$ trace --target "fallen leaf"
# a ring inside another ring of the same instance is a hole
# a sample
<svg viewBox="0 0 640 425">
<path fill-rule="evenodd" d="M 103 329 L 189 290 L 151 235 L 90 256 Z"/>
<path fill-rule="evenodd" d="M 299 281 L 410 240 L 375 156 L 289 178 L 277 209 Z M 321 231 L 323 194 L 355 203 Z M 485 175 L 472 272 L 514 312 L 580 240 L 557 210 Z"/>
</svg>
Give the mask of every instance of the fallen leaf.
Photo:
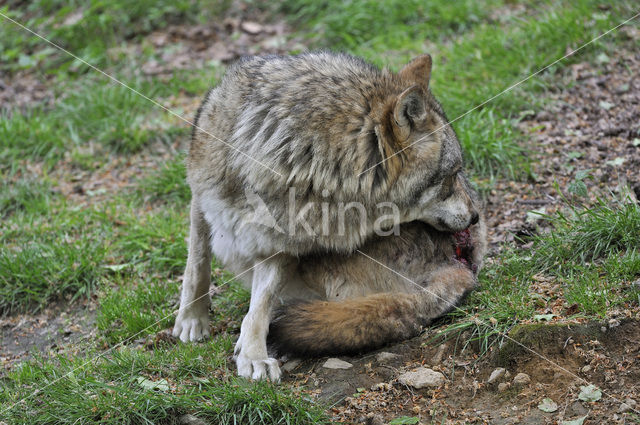
<svg viewBox="0 0 640 425">
<path fill-rule="evenodd" d="M 553 400 L 549 398 L 544 398 L 541 402 L 538 406 L 538 407 L 541 411 L 550 413 L 554 412 L 558 410 L 558 405 Z"/>
<path fill-rule="evenodd" d="M 599 106 L 603 109 L 608 111 L 609 110 L 615 105 L 609 102 L 605 101 L 600 101 L 599 104 Z"/>
<path fill-rule="evenodd" d="M 562 425 L 582 425 L 587 417 L 587 415 L 584 416 L 573 420 L 566 421 L 562 421 L 561 424 Z"/>
<path fill-rule="evenodd" d="M 546 215 L 547 211 L 545 206 L 543 206 L 543 207 L 529 211 L 526 214 L 526 222 L 529 223 L 535 223 L 540 220 Z"/>
<path fill-rule="evenodd" d="M 549 321 L 554 317 L 556 317 L 556 315 L 554 314 L 538 314 L 533 316 L 533 319 L 537 321 Z"/>
<path fill-rule="evenodd" d="M 608 165 L 615 166 L 619 166 L 623 164 L 626 160 L 626 158 L 622 157 L 621 157 L 614 158 L 616 159 L 606 161 L 607 166 Z"/>
<path fill-rule="evenodd" d="M 264 29 L 264 27 L 260 24 L 256 22 L 249 21 L 245 21 L 241 23 L 240 28 L 245 32 L 249 34 L 254 35 L 261 33 Z"/>
<path fill-rule="evenodd" d="M 137 381 L 139 385 L 146 389 L 151 390 L 169 391 L 169 385 L 167 379 L 161 379 L 157 381 L 152 381 L 144 377 L 137 377 Z"/>
<path fill-rule="evenodd" d="M 580 387 L 581 392 L 579 393 L 578 398 L 583 401 L 590 402 L 594 402 L 600 400 L 602 396 L 602 392 L 594 385 L 590 384 L 590 385 Z"/>
<path fill-rule="evenodd" d="M 114 272 L 121 271 L 125 269 L 131 265 L 131 263 L 123 263 L 125 264 L 106 265 L 103 266 L 103 268 L 107 269 Z"/>
</svg>

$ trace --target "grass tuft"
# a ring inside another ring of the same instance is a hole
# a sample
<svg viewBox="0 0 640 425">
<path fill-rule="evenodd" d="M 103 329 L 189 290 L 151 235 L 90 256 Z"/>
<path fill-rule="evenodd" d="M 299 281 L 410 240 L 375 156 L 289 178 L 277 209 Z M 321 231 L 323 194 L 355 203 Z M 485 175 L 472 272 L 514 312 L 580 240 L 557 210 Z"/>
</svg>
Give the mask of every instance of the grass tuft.
<svg viewBox="0 0 640 425">
<path fill-rule="evenodd" d="M 182 345 L 156 348 L 150 352 L 125 347 L 89 362 L 96 353 L 91 351 L 71 359 L 62 354 L 50 360 L 38 359 L 23 364 L 16 370 L 9 372 L 0 395 L 0 403 L 10 409 L 0 412 L 0 421 L 41 425 L 69 423 L 132 424 L 178 424 L 186 413 L 211 423 L 269 425 L 274 424 L 307 425 L 326 423 L 326 417 L 321 406 L 315 405 L 308 398 L 291 390 L 265 382 L 248 382 L 242 379 L 230 379 L 220 372 L 231 344 L 228 338 L 223 337 L 204 344 Z"/>
<path fill-rule="evenodd" d="M 549 218 L 554 226 L 554 232 L 537 239 L 536 248 L 533 260 L 538 266 L 538 271 L 555 271 L 559 273 L 566 269 L 570 270 L 578 266 L 593 262 L 605 257 L 622 253 L 637 252 L 640 248 L 640 206 L 635 202 L 629 199 L 615 200 L 607 200 L 600 198 L 595 205 L 587 208 L 571 207 L 568 213 L 559 213 Z"/>
<path fill-rule="evenodd" d="M 594 208 L 571 206 L 568 214 L 560 212 L 546 217 L 555 225 L 553 230 L 534 237 L 532 249 L 526 250 L 514 248 L 506 248 L 496 260 L 482 271 L 479 277 L 481 288 L 471 294 L 467 303 L 450 315 L 461 320 L 447 327 L 444 334 L 470 331 L 469 339 L 478 342 L 483 353 L 504 337 L 499 332 L 505 332 L 518 322 L 532 320 L 538 308 L 548 306 L 559 298 L 566 307 L 575 305 L 579 316 L 597 319 L 605 318 L 610 310 L 638 304 L 640 300 L 640 288 L 630 283 L 640 277 L 640 243 L 637 237 L 640 232 L 640 206 L 629 199 L 620 199 L 608 202 L 600 199 Z M 541 279 L 557 289 L 546 295 L 532 294 L 529 288 L 533 281 Z"/>
<path fill-rule="evenodd" d="M 139 196 L 152 201 L 156 201 L 161 200 L 173 204 L 186 205 L 191 198 L 191 194 L 190 189 L 186 181 L 186 172 L 184 155 L 180 155 L 176 158 L 168 161 L 162 165 L 159 169 L 153 170 L 153 172 L 139 181 L 138 190 Z"/>
</svg>

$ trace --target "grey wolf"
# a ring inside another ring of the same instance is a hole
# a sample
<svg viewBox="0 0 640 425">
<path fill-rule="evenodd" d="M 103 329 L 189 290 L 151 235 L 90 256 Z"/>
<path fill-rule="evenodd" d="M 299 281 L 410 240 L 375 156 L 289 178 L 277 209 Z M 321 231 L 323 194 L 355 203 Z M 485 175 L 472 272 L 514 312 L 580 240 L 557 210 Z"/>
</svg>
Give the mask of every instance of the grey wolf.
<svg viewBox="0 0 640 425">
<path fill-rule="evenodd" d="M 249 310 L 243 321 L 235 352 L 238 373 L 246 378 L 279 380 L 280 371 L 276 360 L 268 356 L 266 342 L 270 321 L 284 289 L 296 280 L 300 257 L 352 254 L 377 234 L 413 221 L 423 222 L 440 232 L 451 233 L 462 231 L 478 221 L 479 215 L 464 180 L 461 146 L 441 107 L 428 88 L 432 62 L 429 55 L 420 56 L 395 73 L 346 54 L 319 52 L 290 56 L 247 57 L 230 67 L 218 86 L 207 94 L 198 112 L 187 159 L 187 179 L 192 192 L 189 249 L 179 310 L 173 333 L 185 342 L 207 337 L 211 253 L 232 273 L 239 274 L 252 292 Z M 254 197 L 269 214 L 269 223 L 256 219 Z M 388 206 L 395 212 L 390 218 Z"/>
</svg>

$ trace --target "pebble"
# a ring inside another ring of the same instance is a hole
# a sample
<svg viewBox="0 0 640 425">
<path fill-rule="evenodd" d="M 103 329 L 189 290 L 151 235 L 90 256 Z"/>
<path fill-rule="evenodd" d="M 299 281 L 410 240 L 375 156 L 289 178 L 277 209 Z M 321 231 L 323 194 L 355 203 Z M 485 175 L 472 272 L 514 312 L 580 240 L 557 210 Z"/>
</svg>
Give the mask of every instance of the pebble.
<svg viewBox="0 0 640 425">
<path fill-rule="evenodd" d="M 586 365 L 580 370 L 584 373 L 589 373 L 587 372 L 591 371 L 592 367 L 590 365 Z"/>
<path fill-rule="evenodd" d="M 398 379 L 400 383 L 419 389 L 426 387 L 438 387 L 444 384 L 445 380 L 446 380 L 443 374 L 428 368 L 421 367 L 411 371 L 407 372 L 399 376 Z"/>
<path fill-rule="evenodd" d="M 637 404 L 635 400 L 628 398 L 619 406 L 618 413 L 625 413 L 629 411 L 634 409 Z"/>
<path fill-rule="evenodd" d="M 243 21 L 240 26 L 243 31 L 251 35 L 256 35 L 262 32 L 264 29 L 262 25 L 258 23 L 250 21 Z"/>
<path fill-rule="evenodd" d="M 378 391 L 387 392 L 391 390 L 392 389 L 392 385 L 388 383 L 384 382 L 380 382 L 371 386 L 371 390 L 374 391 Z"/>
<path fill-rule="evenodd" d="M 513 380 L 514 387 L 515 386 L 523 386 L 529 384 L 531 381 L 530 376 L 524 373 L 519 373 L 517 374 L 516 374 Z"/>
<path fill-rule="evenodd" d="M 503 392 L 509 389 L 511 385 L 509 384 L 511 383 L 503 383 L 505 382 L 498 384 L 498 390 L 499 392 Z"/>
<path fill-rule="evenodd" d="M 301 360 L 299 359 L 293 359 L 288 361 L 280 368 L 285 371 L 289 373 L 299 366 L 301 364 Z"/>
<path fill-rule="evenodd" d="M 397 354 L 396 354 L 388 352 L 381 352 L 376 355 L 376 358 L 377 362 L 381 363 L 385 363 L 393 360 L 399 357 L 401 357 Z"/>
<path fill-rule="evenodd" d="M 496 368 L 491 374 L 489 378 L 487 380 L 487 384 L 491 385 L 495 383 L 499 380 L 505 375 L 506 369 L 504 368 Z"/>
<path fill-rule="evenodd" d="M 179 419 L 179 424 L 184 425 L 206 425 L 206 422 L 201 419 L 194 416 L 190 414 L 184 414 L 186 415 L 182 415 Z"/>
<path fill-rule="evenodd" d="M 324 368 L 333 369 L 348 369 L 354 366 L 351 363 L 341 360 L 337 358 L 329 358 L 323 365 Z"/>
</svg>

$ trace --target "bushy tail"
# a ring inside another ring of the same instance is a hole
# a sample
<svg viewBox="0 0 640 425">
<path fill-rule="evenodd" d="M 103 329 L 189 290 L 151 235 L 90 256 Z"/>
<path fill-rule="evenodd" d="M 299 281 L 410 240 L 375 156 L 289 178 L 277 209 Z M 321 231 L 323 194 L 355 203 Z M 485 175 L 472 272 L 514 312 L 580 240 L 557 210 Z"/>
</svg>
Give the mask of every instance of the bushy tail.
<svg viewBox="0 0 640 425">
<path fill-rule="evenodd" d="M 344 353 L 353 353 L 375 348 L 388 342 L 410 338 L 418 334 L 422 328 L 417 319 L 416 295 L 383 293 L 355 299 L 336 302 L 317 301 L 288 305 L 283 308 L 271 324 L 269 332 L 270 343 L 280 352 L 302 355 L 318 355 Z"/>
<path fill-rule="evenodd" d="M 411 338 L 418 335 L 424 326 L 451 310 L 475 287 L 476 281 L 474 275 L 466 268 L 446 268 L 433 274 L 433 281 L 424 289 L 417 293 L 381 293 L 353 299 L 332 302 L 324 301 L 299 302 L 284 306 L 276 315 L 270 326 L 269 335 L 269 343 L 281 353 L 317 356 L 331 354 L 350 354 L 375 349 L 388 343 Z"/>
</svg>

